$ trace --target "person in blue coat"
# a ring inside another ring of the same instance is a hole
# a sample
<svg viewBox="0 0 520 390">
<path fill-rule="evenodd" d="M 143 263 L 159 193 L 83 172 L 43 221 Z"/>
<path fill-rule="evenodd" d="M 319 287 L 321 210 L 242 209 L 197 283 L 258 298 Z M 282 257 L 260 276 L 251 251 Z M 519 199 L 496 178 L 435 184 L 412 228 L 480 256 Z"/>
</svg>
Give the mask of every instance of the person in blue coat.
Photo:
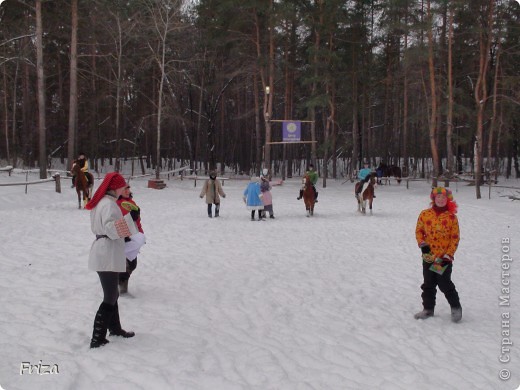
<svg viewBox="0 0 520 390">
<path fill-rule="evenodd" d="M 361 189 L 356 193 L 358 194 L 362 193 L 368 185 L 369 184 L 367 184 L 370 179 L 372 171 L 369 167 L 369 164 L 366 160 L 363 165 L 365 166 L 358 172 L 358 177 L 360 183 L 361 181 L 364 185 L 358 187 Z"/>
<path fill-rule="evenodd" d="M 250 182 L 247 186 L 243 194 L 243 199 L 247 209 L 251 211 L 251 219 L 253 222 L 255 215 L 255 211 L 258 210 L 258 221 L 262 220 L 262 215 L 261 211 L 265 208 L 262 201 L 262 196 L 259 177 L 252 177 Z"/>
</svg>

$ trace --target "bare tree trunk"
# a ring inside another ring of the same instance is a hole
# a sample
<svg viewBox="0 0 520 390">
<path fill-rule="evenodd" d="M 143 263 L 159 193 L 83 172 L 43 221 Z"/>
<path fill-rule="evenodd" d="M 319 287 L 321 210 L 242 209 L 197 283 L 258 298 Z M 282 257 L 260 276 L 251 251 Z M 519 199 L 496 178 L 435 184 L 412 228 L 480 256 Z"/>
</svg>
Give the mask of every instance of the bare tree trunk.
<svg viewBox="0 0 520 390">
<path fill-rule="evenodd" d="M 268 80 L 269 94 L 267 94 L 267 106 L 265 111 L 264 109 L 266 124 L 265 157 L 264 155 L 265 160 L 264 164 L 270 171 L 271 167 L 271 122 L 273 110 L 274 82 L 275 65 L 274 62 L 275 45 L 274 36 L 274 21 L 273 0 L 270 0 L 269 15 L 269 52 L 268 61 L 269 71 Z"/>
<path fill-rule="evenodd" d="M 497 114 L 497 99 L 499 79 L 500 60 L 501 50 L 501 46 L 499 41 L 496 52 L 496 56 L 494 78 L 493 87 L 492 110 L 492 115 L 490 123 L 490 127 L 488 143 L 487 158 L 487 170 L 492 172 L 493 168 L 498 168 L 498 166 L 492 163 L 493 138 L 496 130 Z M 498 153 L 495 158 L 498 160 Z"/>
<path fill-rule="evenodd" d="M 201 71 L 201 79 L 200 94 L 199 99 L 197 120 L 196 135 L 195 157 L 195 161 L 193 163 L 192 169 L 197 169 L 197 160 L 201 160 L 201 138 L 202 132 L 201 128 L 202 120 L 202 112 L 204 95 L 205 81 L 205 75 L 204 71 Z M 205 60 L 206 56 L 206 49 L 205 47 L 203 59 Z"/>
<path fill-rule="evenodd" d="M 121 95 L 121 91 L 122 63 L 122 55 L 123 49 L 122 34 L 122 30 L 119 15 L 116 18 L 118 35 L 116 43 L 117 51 L 117 67 L 116 90 L 116 120 L 115 125 L 116 137 L 116 154 L 115 171 L 119 171 L 121 168 L 120 164 L 121 150 L 121 146 L 120 121 L 121 101 L 120 103 Z"/>
<path fill-rule="evenodd" d="M 492 32 L 492 26 L 494 6 L 495 0 L 489 0 L 488 12 L 487 17 L 482 23 L 479 35 L 479 72 L 474 94 L 477 107 L 477 126 L 475 140 L 475 154 L 474 158 L 475 172 L 476 199 L 480 199 L 481 195 L 480 187 L 482 179 L 483 138 L 483 129 L 484 113 L 487 97 L 487 77 L 489 61 Z"/>
<path fill-rule="evenodd" d="M 31 164 L 32 159 L 31 159 L 33 147 L 34 139 L 33 123 L 34 119 L 33 115 L 31 115 L 33 111 L 33 100 L 31 99 L 30 86 L 31 83 L 30 78 L 30 71 L 29 64 L 23 64 L 23 78 L 22 82 L 23 86 L 22 93 L 23 106 L 22 115 L 22 139 L 25 138 L 25 142 L 22 154 L 23 160 L 27 165 Z M 16 162 L 12 165 L 16 167 Z"/>
<path fill-rule="evenodd" d="M 439 174 L 439 155 L 436 141 L 437 123 L 437 104 L 436 87 L 434 63 L 433 40 L 433 17 L 432 17 L 430 0 L 427 1 L 428 29 L 427 35 L 428 37 L 428 56 L 429 74 L 430 88 L 431 108 L 429 122 L 429 134 L 430 144 L 433 162 L 433 173 L 432 186 L 436 187 Z"/>
<path fill-rule="evenodd" d="M 101 139 L 98 121 L 99 107 L 97 99 L 91 99 L 91 134 L 90 132 L 91 150 L 92 155 L 94 158 L 94 170 L 98 173 L 99 144 Z M 93 42 L 91 42 L 91 65 L 92 69 L 91 82 L 92 96 L 97 96 L 97 89 L 98 91 L 96 80 L 97 71 L 96 48 L 97 43 L 94 36 Z M 97 27 L 93 26 L 93 31 L 95 31 Z"/>
<path fill-rule="evenodd" d="M 260 128 L 261 130 L 260 121 L 260 117 L 259 113 L 260 107 L 259 99 L 258 82 L 258 77 L 256 72 L 253 77 L 254 106 L 255 108 L 255 137 L 254 141 L 255 141 L 256 158 L 255 171 L 259 172 L 262 161 L 262 152 L 261 139 Z"/>
<path fill-rule="evenodd" d="M 285 35 L 287 36 L 287 44 L 284 52 L 286 57 L 285 60 L 285 88 L 286 86 L 284 102 L 285 106 L 284 111 L 284 120 L 292 120 L 294 113 L 294 90 L 296 61 L 297 45 L 297 34 L 298 22 L 296 17 L 294 14 L 290 22 L 290 28 L 288 28 Z M 284 156 L 284 170 L 282 178 L 284 181 L 286 177 L 292 177 L 293 168 L 292 164 L 294 153 L 294 146 L 284 145 L 284 152 L 286 159 Z"/>
<path fill-rule="evenodd" d="M 359 132 L 358 107 L 357 101 L 358 95 L 358 89 L 357 68 L 355 65 L 352 77 L 352 137 L 352 148 L 351 171 L 352 173 L 356 171 L 359 167 L 360 160 L 359 158 L 360 154 L 359 145 L 360 136 Z M 353 55 L 354 59 L 357 56 Z"/>
<path fill-rule="evenodd" d="M 319 59 L 318 54 L 320 50 L 321 42 L 321 36 L 320 29 L 323 25 L 324 16 L 323 8 L 324 0 L 316 0 L 316 2 L 319 7 L 319 23 L 314 26 L 315 30 L 316 38 L 315 36 L 313 64 L 314 68 L 314 77 L 312 82 L 311 93 L 312 99 L 316 95 L 317 87 L 318 71 Z M 316 108 L 314 104 L 310 108 L 311 132 L 311 141 L 313 141 L 311 144 L 311 161 L 313 165 L 316 165 L 317 150 L 316 133 L 316 126 L 315 122 L 316 112 Z"/>
<path fill-rule="evenodd" d="M 7 83 L 7 73 L 5 64 L 4 63 L 3 70 L 3 94 L 4 100 L 3 98 L 4 106 L 4 115 L 5 135 L 6 151 L 7 161 L 11 160 L 10 159 L 10 154 L 9 149 L 10 151 L 9 140 L 9 123 L 8 106 Z M 16 90 L 16 85 L 15 88 Z"/>
<path fill-rule="evenodd" d="M 449 175 L 452 176 L 454 173 L 453 163 L 454 158 L 452 141 L 453 135 L 453 111 L 454 107 L 453 86 L 453 72 L 452 68 L 453 62 L 452 44 L 453 38 L 453 5 L 449 4 L 449 16 L 448 21 L 449 25 L 448 38 L 448 68 L 447 72 L 448 82 L 448 101 L 447 124 L 446 136 L 447 154 L 447 163 L 446 167 Z"/>
<path fill-rule="evenodd" d="M 13 166 L 16 166 L 17 152 L 16 154 L 17 144 L 17 109 L 18 103 L 17 92 L 18 90 L 17 85 L 19 66 L 19 62 L 17 59 L 16 64 L 15 74 L 13 82 L 13 93 L 12 100 L 13 104 L 12 115 L 12 129 L 11 144 L 12 152 Z M 7 159 L 9 162 L 9 148 L 7 148 Z"/>
<path fill-rule="evenodd" d="M 47 179 L 47 165 L 46 142 L 46 126 L 45 119 L 46 121 L 45 108 L 46 105 L 45 100 L 45 84 L 43 64 L 43 37 L 42 14 L 41 5 L 42 7 L 42 0 L 36 0 L 35 6 L 36 12 L 36 43 L 37 65 L 38 108 L 39 128 L 39 159 L 40 179 Z"/>
<path fill-rule="evenodd" d="M 70 87 L 69 110 L 68 133 L 68 141 L 67 156 L 68 162 L 67 167 L 72 167 L 72 162 L 76 153 L 75 149 L 77 130 L 77 91 L 77 41 L 78 19 L 78 0 L 72 0 L 71 5 L 72 11 L 71 20 L 72 18 L 71 35 L 71 46 L 70 53 L 71 57 L 70 68 Z"/>
<path fill-rule="evenodd" d="M 406 59 L 407 52 L 408 46 L 408 32 L 406 32 L 404 39 L 404 50 L 405 56 L 403 60 L 404 65 L 403 96 L 403 125 L 402 148 L 402 155 L 404 163 L 403 168 L 403 174 L 408 177 L 409 173 L 408 152 L 407 146 L 408 142 L 408 67 Z M 407 25 L 407 16 L 405 22 Z"/>
</svg>

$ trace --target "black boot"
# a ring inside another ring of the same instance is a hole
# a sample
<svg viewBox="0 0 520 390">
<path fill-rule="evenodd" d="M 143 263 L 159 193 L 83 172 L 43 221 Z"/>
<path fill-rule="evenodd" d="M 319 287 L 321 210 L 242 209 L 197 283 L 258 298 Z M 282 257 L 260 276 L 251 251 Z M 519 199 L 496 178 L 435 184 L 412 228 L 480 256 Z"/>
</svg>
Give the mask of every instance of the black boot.
<svg viewBox="0 0 520 390">
<path fill-rule="evenodd" d="M 208 204 L 207 207 L 208 217 L 211 218 L 212 218 L 212 204 Z"/>
<path fill-rule="evenodd" d="M 114 310 L 113 315 L 110 322 L 109 330 L 109 334 L 112 336 L 121 336 L 125 338 L 130 338 L 135 336 L 135 333 L 131 331 L 126 331 L 121 327 L 118 307 L 118 303 L 116 302 L 114 306 Z"/>
<path fill-rule="evenodd" d="M 301 200 L 303 196 L 303 190 L 300 190 L 299 195 L 297 198 L 297 200 Z"/>
<path fill-rule="evenodd" d="M 103 302 L 100 306 L 96 314 L 94 323 L 93 328 L 93 333 L 90 345 L 90 348 L 97 348 L 106 344 L 109 342 L 106 338 L 106 334 L 108 326 L 113 314 L 113 306 Z"/>
<path fill-rule="evenodd" d="M 215 205 L 215 217 L 219 217 L 219 205 Z"/>
</svg>

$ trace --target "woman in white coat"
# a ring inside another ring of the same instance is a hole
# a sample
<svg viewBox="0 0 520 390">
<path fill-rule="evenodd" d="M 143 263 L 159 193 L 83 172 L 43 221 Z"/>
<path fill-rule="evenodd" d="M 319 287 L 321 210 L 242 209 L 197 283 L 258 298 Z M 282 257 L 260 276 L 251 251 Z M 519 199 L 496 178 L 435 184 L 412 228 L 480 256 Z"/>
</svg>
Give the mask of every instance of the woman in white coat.
<svg viewBox="0 0 520 390">
<path fill-rule="evenodd" d="M 126 272 L 126 258 L 124 248 L 124 237 L 130 236 L 130 230 L 116 202 L 118 198 L 122 193 L 127 185 L 124 178 L 117 172 L 107 174 L 91 200 L 87 203 L 86 208 L 90 210 L 91 229 L 95 236 L 95 240 L 91 247 L 88 265 L 89 269 L 98 272 L 104 297 L 95 317 L 90 348 L 97 348 L 108 343 L 106 335 L 108 329 L 111 335 L 121 336 L 126 338 L 133 337 L 136 333 L 123 330 L 120 323 L 118 305 L 119 289 L 118 291 L 119 272 Z M 139 210 L 130 212 L 134 221 L 139 218 Z"/>
</svg>

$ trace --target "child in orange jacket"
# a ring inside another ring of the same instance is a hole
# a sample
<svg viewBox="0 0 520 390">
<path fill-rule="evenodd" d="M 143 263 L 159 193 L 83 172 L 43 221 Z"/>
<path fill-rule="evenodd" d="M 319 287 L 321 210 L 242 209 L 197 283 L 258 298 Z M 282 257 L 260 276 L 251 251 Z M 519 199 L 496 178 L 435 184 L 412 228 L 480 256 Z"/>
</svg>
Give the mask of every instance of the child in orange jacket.
<svg viewBox="0 0 520 390">
<path fill-rule="evenodd" d="M 419 215 L 415 231 L 417 243 L 421 250 L 423 261 L 423 275 L 424 281 L 421 287 L 422 291 L 423 310 L 415 315 L 415 319 L 425 319 L 433 316 L 436 299 L 437 285 L 444 294 L 451 307 L 451 318 L 453 322 L 459 322 L 462 317 L 462 311 L 457 290 L 451 279 L 454 257 L 460 239 L 457 215 L 457 205 L 450 190 L 443 187 L 438 187 L 433 189 L 430 195 L 431 207 L 422 211 Z"/>
</svg>

